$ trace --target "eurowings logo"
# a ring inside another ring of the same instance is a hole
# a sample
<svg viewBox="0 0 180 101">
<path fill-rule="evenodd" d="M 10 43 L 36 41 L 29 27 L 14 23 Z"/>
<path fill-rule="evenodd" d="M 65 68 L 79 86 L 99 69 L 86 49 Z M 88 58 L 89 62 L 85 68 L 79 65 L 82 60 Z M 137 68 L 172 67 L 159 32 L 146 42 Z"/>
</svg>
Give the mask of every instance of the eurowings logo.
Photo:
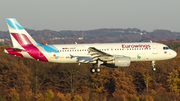
<svg viewBox="0 0 180 101">
<path fill-rule="evenodd" d="M 139 44 L 140 45 L 128 45 L 122 44 L 122 48 L 150 48 L 152 46 L 149 45 L 145 45 L 147 44 L 143 45 Z"/>
</svg>

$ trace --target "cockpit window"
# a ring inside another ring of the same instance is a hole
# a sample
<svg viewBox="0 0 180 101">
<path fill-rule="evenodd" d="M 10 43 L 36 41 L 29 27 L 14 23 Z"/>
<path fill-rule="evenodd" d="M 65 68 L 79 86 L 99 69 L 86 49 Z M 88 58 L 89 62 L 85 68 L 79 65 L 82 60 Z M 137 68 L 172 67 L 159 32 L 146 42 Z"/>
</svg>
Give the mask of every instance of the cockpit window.
<svg viewBox="0 0 180 101">
<path fill-rule="evenodd" d="M 171 49 L 169 47 L 163 47 L 163 50 Z"/>
</svg>

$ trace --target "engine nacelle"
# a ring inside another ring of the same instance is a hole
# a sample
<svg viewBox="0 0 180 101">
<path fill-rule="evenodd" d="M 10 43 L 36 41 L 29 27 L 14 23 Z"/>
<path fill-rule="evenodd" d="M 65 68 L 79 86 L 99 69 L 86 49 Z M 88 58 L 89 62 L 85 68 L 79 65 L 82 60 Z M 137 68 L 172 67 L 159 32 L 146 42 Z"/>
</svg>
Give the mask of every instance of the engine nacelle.
<svg viewBox="0 0 180 101">
<path fill-rule="evenodd" d="M 130 66 L 131 59 L 129 58 L 131 57 L 116 57 L 114 60 L 114 65 L 118 67 L 126 67 Z"/>
</svg>

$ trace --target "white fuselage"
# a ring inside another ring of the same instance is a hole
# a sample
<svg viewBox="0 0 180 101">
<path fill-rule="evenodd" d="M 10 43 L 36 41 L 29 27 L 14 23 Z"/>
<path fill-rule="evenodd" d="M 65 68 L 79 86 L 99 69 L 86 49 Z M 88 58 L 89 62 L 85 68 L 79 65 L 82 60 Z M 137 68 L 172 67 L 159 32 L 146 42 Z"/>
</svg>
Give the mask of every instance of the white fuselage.
<svg viewBox="0 0 180 101">
<path fill-rule="evenodd" d="M 76 57 L 90 57 L 92 56 L 88 54 L 88 47 L 94 47 L 99 50 L 106 53 L 116 56 L 125 56 L 130 57 L 131 61 L 150 61 L 165 60 L 173 58 L 177 55 L 176 52 L 170 49 L 165 45 L 160 43 L 156 43 L 145 42 L 141 43 L 112 43 L 94 44 L 70 44 L 52 45 L 58 49 L 54 50 L 46 50 L 40 46 L 37 46 L 37 48 L 41 50 L 46 58 L 47 58 L 49 62 L 66 63 L 78 63 L 78 61 Z M 32 58 L 26 52 L 23 53 L 24 57 Z"/>
</svg>

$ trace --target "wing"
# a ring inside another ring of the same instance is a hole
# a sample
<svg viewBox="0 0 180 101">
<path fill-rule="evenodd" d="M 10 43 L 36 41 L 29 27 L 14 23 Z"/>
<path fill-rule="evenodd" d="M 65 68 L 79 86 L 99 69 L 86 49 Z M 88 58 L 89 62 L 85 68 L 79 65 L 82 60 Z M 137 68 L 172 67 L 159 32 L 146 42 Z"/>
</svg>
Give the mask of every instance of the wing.
<svg viewBox="0 0 180 101">
<path fill-rule="evenodd" d="M 91 61 L 95 61 L 95 60 L 99 59 L 103 61 L 109 61 L 113 59 L 115 57 L 112 55 L 99 50 L 94 47 L 89 47 L 88 50 L 88 54 L 91 55 L 92 59 Z"/>
<path fill-rule="evenodd" d="M 74 56 L 70 54 L 71 58 L 77 58 L 77 62 L 86 63 L 91 63 L 97 60 L 106 61 L 110 61 L 114 59 L 116 57 L 122 57 L 125 55 L 112 55 L 105 52 L 99 50 L 94 47 L 89 47 L 88 50 L 88 55 L 91 55 L 91 57 L 86 57 L 80 56 L 82 57 L 76 56 Z"/>
<path fill-rule="evenodd" d="M 93 58 L 86 56 L 74 56 L 70 54 L 69 54 L 71 58 L 76 58 L 77 60 L 77 62 L 82 63 L 90 63 Z"/>
<path fill-rule="evenodd" d="M 78 57 L 77 60 L 78 62 L 83 63 L 89 63 L 93 60 L 92 59 L 91 57 Z"/>
</svg>

